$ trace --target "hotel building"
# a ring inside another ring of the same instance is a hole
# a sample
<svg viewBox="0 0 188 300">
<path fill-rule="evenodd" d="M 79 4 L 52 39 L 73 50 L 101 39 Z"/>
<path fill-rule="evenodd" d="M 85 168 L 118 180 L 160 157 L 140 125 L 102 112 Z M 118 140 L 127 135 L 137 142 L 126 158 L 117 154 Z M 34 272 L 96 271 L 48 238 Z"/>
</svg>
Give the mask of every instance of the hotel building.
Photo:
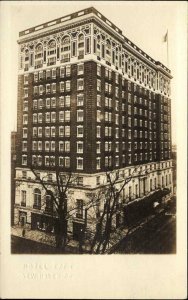
<svg viewBox="0 0 188 300">
<path fill-rule="evenodd" d="M 145 197 L 165 188 L 172 192 L 171 128 L 171 111 L 170 82 L 172 78 L 170 70 L 162 64 L 152 58 L 123 35 L 122 31 L 95 9 L 92 7 L 19 32 L 19 55 L 17 121 L 17 156 L 16 179 L 16 196 L 14 210 L 14 223 L 26 223 L 34 229 L 46 227 L 51 218 L 48 208 L 49 199 L 41 185 L 36 179 L 29 166 L 33 166 L 40 176 L 53 185 L 56 179 L 54 170 L 58 167 L 62 172 L 71 172 L 78 175 L 77 183 L 69 192 L 71 200 L 78 208 L 79 213 L 75 213 L 69 223 L 70 232 L 82 225 L 84 221 L 83 207 L 92 191 L 96 191 L 102 185 L 107 183 L 105 174 L 106 170 L 119 171 L 119 183 L 134 170 L 134 175 L 131 181 L 127 184 L 122 192 L 122 202 L 124 203 Z M 42 219 L 42 224 L 38 226 Z"/>
</svg>

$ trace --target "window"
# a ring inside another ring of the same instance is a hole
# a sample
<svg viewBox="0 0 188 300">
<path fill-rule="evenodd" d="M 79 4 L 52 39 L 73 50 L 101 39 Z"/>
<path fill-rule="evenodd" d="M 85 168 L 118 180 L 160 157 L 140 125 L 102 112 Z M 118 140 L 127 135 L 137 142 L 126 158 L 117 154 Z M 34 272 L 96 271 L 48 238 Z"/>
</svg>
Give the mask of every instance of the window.
<svg viewBox="0 0 188 300">
<path fill-rule="evenodd" d="M 116 142 L 115 147 L 115 152 L 119 152 L 119 142 Z"/>
<path fill-rule="evenodd" d="M 98 79 L 97 82 L 97 91 L 99 91 L 100 93 L 101 89 L 101 80 Z"/>
<path fill-rule="evenodd" d="M 65 111 L 65 121 L 68 122 L 70 121 L 70 111 Z"/>
<path fill-rule="evenodd" d="M 38 72 L 34 73 L 34 82 L 38 82 L 38 73 L 36 73 Z"/>
<path fill-rule="evenodd" d="M 79 125 L 81 126 L 77 126 L 77 137 L 83 137 L 83 126 Z"/>
<path fill-rule="evenodd" d="M 96 168 L 98 171 L 101 167 L 101 158 L 97 157 L 99 158 L 96 158 Z"/>
<path fill-rule="evenodd" d="M 96 152 L 99 153 L 101 152 L 101 144 L 102 143 L 98 142 L 96 144 Z"/>
<path fill-rule="evenodd" d="M 119 74 L 117 73 L 115 73 L 115 81 L 117 85 L 119 81 Z"/>
<path fill-rule="evenodd" d="M 43 85 L 40 85 L 39 88 L 39 94 L 42 95 L 44 91 L 44 89 Z"/>
<path fill-rule="evenodd" d="M 70 141 L 65 141 L 65 152 L 70 152 Z"/>
<path fill-rule="evenodd" d="M 83 177 L 79 177 L 81 176 L 77 177 L 77 185 L 82 186 L 83 186 Z"/>
<path fill-rule="evenodd" d="M 49 141 L 45 141 L 45 151 L 48 151 L 49 153 L 50 147 L 50 142 Z"/>
<path fill-rule="evenodd" d="M 52 86 L 52 93 L 56 93 L 56 83 L 53 83 Z"/>
<path fill-rule="evenodd" d="M 50 163 L 49 157 L 50 156 L 45 156 L 45 166 L 49 166 L 49 161 Z"/>
<path fill-rule="evenodd" d="M 23 138 L 27 138 L 27 134 L 28 130 L 27 128 L 23 128 Z"/>
<path fill-rule="evenodd" d="M 101 76 L 101 66 L 99 65 L 97 65 L 97 75 L 100 76 Z"/>
<path fill-rule="evenodd" d="M 23 116 L 23 123 L 24 125 L 28 124 L 28 116 L 29 115 L 25 114 Z"/>
<path fill-rule="evenodd" d="M 115 137 L 118 138 L 119 138 L 119 128 L 115 128 Z"/>
<path fill-rule="evenodd" d="M 78 94 L 77 97 L 77 106 L 83 106 L 84 104 L 84 94 Z"/>
<path fill-rule="evenodd" d="M 47 124 L 48 123 L 50 122 L 50 113 L 48 111 L 45 115 L 46 115 L 45 119 Z"/>
<path fill-rule="evenodd" d="M 97 137 L 100 138 L 101 136 L 101 126 L 97 126 Z"/>
<path fill-rule="evenodd" d="M 51 151 L 54 152 L 55 150 L 55 141 L 51 141 Z"/>
<path fill-rule="evenodd" d="M 26 206 L 26 191 L 22 190 L 21 193 L 21 206 Z"/>
<path fill-rule="evenodd" d="M 23 141 L 22 144 L 22 151 L 27 151 L 27 141 Z"/>
<path fill-rule="evenodd" d="M 128 114 L 131 115 L 131 105 L 128 105 Z"/>
<path fill-rule="evenodd" d="M 116 156 L 115 159 L 115 166 L 118 167 L 119 165 L 119 156 Z"/>
<path fill-rule="evenodd" d="M 64 128 L 65 127 L 61 126 L 59 128 L 59 136 L 62 137 L 64 136 Z"/>
<path fill-rule="evenodd" d="M 71 85 L 70 86 L 70 81 L 66 81 L 66 91 L 70 91 Z"/>
<path fill-rule="evenodd" d="M 50 195 L 46 195 L 45 200 L 46 206 L 45 207 L 45 211 L 48 213 L 52 212 L 53 208 L 53 202 Z"/>
<path fill-rule="evenodd" d="M 46 70 L 46 79 L 50 79 L 51 77 L 51 70 L 47 69 L 49 70 Z"/>
<path fill-rule="evenodd" d="M 65 126 L 65 135 L 66 137 L 70 137 L 70 126 Z"/>
<path fill-rule="evenodd" d="M 38 151 L 42 151 L 42 141 L 38 141 Z"/>
<path fill-rule="evenodd" d="M 37 123 L 37 122 L 38 118 L 37 120 L 38 115 L 37 114 L 33 114 L 33 123 Z"/>
<path fill-rule="evenodd" d="M 39 113 L 38 116 L 38 123 L 42 123 L 43 118 L 42 117 L 42 113 Z"/>
<path fill-rule="evenodd" d="M 27 171 L 22 171 L 22 178 L 25 179 L 27 178 Z"/>
<path fill-rule="evenodd" d="M 24 88 L 24 98 L 27 97 L 28 97 L 28 88 Z"/>
<path fill-rule="evenodd" d="M 64 97 L 60 96 L 62 97 L 59 97 L 59 107 L 64 107 L 64 106 L 65 102 L 64 104 L 65 100 Z"/>
<path fill-rule="evenodd" d="M 78 143 L 77 141 L 77 153 L 83 153 L 83 142 L 79 141 Z"/>
<path fill-rule="evenodd" d="M 56 112 L 51 112 L 51 122 L 55 123 L 56 121 Z"/>
<path fill-rule="evenodd" d="M 33 208 L 37 209 L 41 209 L 41 191 L 40 190 L 36 188 L 34 191 L 34 203 Z"/>
<path fill-rule="evenodd" d="M 32 143 L 32 149 L 33 151 L 37 151 L 37 143 L 38 142 L 34 141 Z"/>
<path fill-rule="evenodd" d="M 28 111 L 28 101 L 24 101 L 23 106 L 23 111 Z"/>
<path fill-rule="evenodd" d="M 97 106 L 99 106 L 100 108 L 101 104 L 101 95 L 97 95 Z"/>
<path fill-rule="evenodd" d="M 50 108 L 50 98 L 46 98 L 46 108 Z"/>
<path fill-rule="evenodd" d="M 86 54 L 90 53 L 90 37 L 86 38 L 85 52 Z"/>
<path fill-rule="evenodd" d="M 78 199 L 76 201 L 76 206 L 77 208 L 76 213 L 76 217 L 79 218 L 83 218 L 83 200 L 79 199 Z"/>
<path fill-rule="evenodd" d="M 59 157 L 59 166 L 64 166 L 64 157 Z"/>
<path fill-rule="evenodd" d="M 65 77 L 65 67 L 61 67 L 60 70 L 60 76 L 61 78 Z"/>
<path fill-rule="evenodd" d="M 80 75 L 84 74 L 84 64 L 79 64 L 77 68 L 79 68 L 77 70 L 77 74 Z"/>
<path fill-rule="evenodd" d="M 60 92 L 64 92 L 65 88 L 65 82 L 61 81 L 60 84 Z"/>
<path fill-rule="evenodd" d="M 79 90 L 83 90 L 84 88 L 84 79 L 81 78 L 77 80 L 77 89 Z"/>
<path fill-rule="evenodd" d="M 50 137 L 50 127 L 45 127 L 45 137 Z"/>
<path fill-rule="evenodd" d="M 70 157 L 65 157 L 65 168 L 70 168 Z"/>
<path fill-rule="evenodd" d="M 79 170 L 83 170 L 83 158 L 77 158 L 77 169 Z"/>
<path fill-rule="evenodd" d="M 56 105 L 56 98 L 51 98 L 51 107 L 54 107 L 55 109 Z"/>
<path fill-rule="evenodd" d="M 37 95 L 38 93 L 38 86 L 34 86 L 33 91 L 34 95 Z"/>
<path fill-rule="evenodd" d="M 78 110 L 77 113 L 77 121 L 79 122 L 83 122 L 84 117 L 84 113 L 83 110 Z"/>
<path fill-rule="evenodd" d="M 59 122 L 64 122 L 64 111 L 60 111 L 59 114 Z"/>
<path fill-rule="evenodd" d="M 119 125 L 119 115 L 117 114 L 115 114 L 115 124 L 118 125 Z"/>
<path fill-rule="evenodd" d="M 101 122 L 101 111 L 99 110 L 97 110 L 97 122 Z"/>
</svg>

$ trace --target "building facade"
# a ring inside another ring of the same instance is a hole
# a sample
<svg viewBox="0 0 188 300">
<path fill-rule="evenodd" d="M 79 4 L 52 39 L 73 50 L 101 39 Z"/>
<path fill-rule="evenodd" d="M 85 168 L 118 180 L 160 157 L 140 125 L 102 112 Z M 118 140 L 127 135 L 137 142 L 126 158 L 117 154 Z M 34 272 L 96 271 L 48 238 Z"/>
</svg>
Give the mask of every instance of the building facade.
<svg viewBox="0 0 188 300">
<path fill-rule="evenodd" d="M 55 182 L 55 172 L 57 168 L 63 173 L 71 172 L 78 175 L 77 185 L 71 189 L 70 194 L 71 200 L 79 207 L 83 207 L 83 202 L 87 202 L 89 194 L 107 183 L 105 174 L 106 170 L 118 171 L 120 176 L 119 183 L 134 170 L 133 178 L 122 192 L 122 201 L 130 201 L 141 198 L 162 188 L 167 188 L 172 192 L 171 128 L 171 113 L 170 82 L 172 78 L 170 70 L 159 62 L 153 59 L 124 36 L 121 30 L 114 25 L 94 8 L 89 8 L 20 32 L 19 38 L 18 107 L 17 134 L 17 159 L 16 178 L 15 223 L 27 224 L 33 228 L 37 228 L 41 214 L 45 225 L 50 217 L 46 209 L 36 204 L 46 198 L 45 192 L 31 170 L 33 165 L 42 178 L 46 177 L 49 182 Z M 73 215 L 71 231 L 76 223 L 83 224 L 83 213 L 80 218 Z"/>
</svg>

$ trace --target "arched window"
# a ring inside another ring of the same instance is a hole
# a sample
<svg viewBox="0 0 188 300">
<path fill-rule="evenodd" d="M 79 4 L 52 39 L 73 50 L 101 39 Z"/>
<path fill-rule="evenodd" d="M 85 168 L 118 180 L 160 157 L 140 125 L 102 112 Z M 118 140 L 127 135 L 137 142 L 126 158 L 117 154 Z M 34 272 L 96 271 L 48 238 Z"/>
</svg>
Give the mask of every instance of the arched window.
<svg viewBox="0 0 188 300">
<path fill-rule="evenodd" d="M 115 65 L 118 69 L 119 65 L 119 50 L 117 46 L 116 50 L 115 61 Z"/>
<path fill-rule="evenodd" d="M 70 37 L 69 36 L 65 36 L 62 40 L 61 52 L 71 51 L 70 50 Z"/>
<path fill-rule="evenodd" d="M 28 61 L 29 61 L 29 50 L 27 48 L 25 51 L 25 62 Z"/>
<path fill-rule="evenodd" d="M 99 34 L 97 37 L 97 56 L 99 56 L 100 58 L 101 54 L 101 38 Z"/>
<path fill-rule="evenodd" d="M 111 44 L 109 39 L 107 39 L 106 42 L 106 61 L 110 63 L 111 63 Z"/>
<path fill-rule="evenodd" d="M 48 61 L 47 65 L 54 65 L 56 62 L 56 42 L 55 40 L 51 40 L 48 44 L 48 53 L 47 51 L 48 57 Z"/>
<path fill-rule="evenodd" d="M 84 58 L 84 35 L 83 34 L 79 34 L 78 39 L 78 59 L 80 59 Z"/>
<path fill-rule="evenodd" d="M 38 44 L 35 49 L 35 68 L 39 68 L 43 66 L 43 48 L 42 44 Z"/>
<path fill-rule="evenodd" d="M 68 36 L 66 36 L 62 38 L 61 45 L 61 62 L 69 62 L 70 60 L 70 37 Z"/>
<path fill-rule="evenodd" d="M 27 71 L 28 71 L 29 67 L 29 50 L 27 49 L 25 49 L 25 59 L 24 70 Z"/>
<path fill-rule="evenodd" d="M 50 195 L 47 194 L 45 198 L 46 198 L 45 201 L 46 199 L 45 204 L 46 202 L 45 211 L 48 213 L 52 213 L 53 209 L 53 201 Z"/>
<path fill-rule="evenodd" d="M 43 55 L 43 48 L 42 44 L 38 44 L 35 49 L 35 59 L 41 58 Z"/>
<path fill-rule="evenodd" d="M 41 192 L 37 187 L 34 191 L 34 203 L 33 208 L 37 209 L 41 209 Z"/>
</svg>

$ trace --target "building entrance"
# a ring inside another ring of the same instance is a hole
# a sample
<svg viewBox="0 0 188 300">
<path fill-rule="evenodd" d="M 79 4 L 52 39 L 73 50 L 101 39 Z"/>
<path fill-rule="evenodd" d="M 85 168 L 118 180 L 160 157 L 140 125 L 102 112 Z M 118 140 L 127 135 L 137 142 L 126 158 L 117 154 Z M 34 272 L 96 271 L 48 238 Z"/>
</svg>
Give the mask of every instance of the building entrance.
<svg viewBox="0 0 188 300">
<path fill-rule="evenodd" d="M 76 222 L 73 222 L 73 239 L 79 241 L 82 237 L 82 236 L 84 229 L 84 224 Z"/>
</svg>

